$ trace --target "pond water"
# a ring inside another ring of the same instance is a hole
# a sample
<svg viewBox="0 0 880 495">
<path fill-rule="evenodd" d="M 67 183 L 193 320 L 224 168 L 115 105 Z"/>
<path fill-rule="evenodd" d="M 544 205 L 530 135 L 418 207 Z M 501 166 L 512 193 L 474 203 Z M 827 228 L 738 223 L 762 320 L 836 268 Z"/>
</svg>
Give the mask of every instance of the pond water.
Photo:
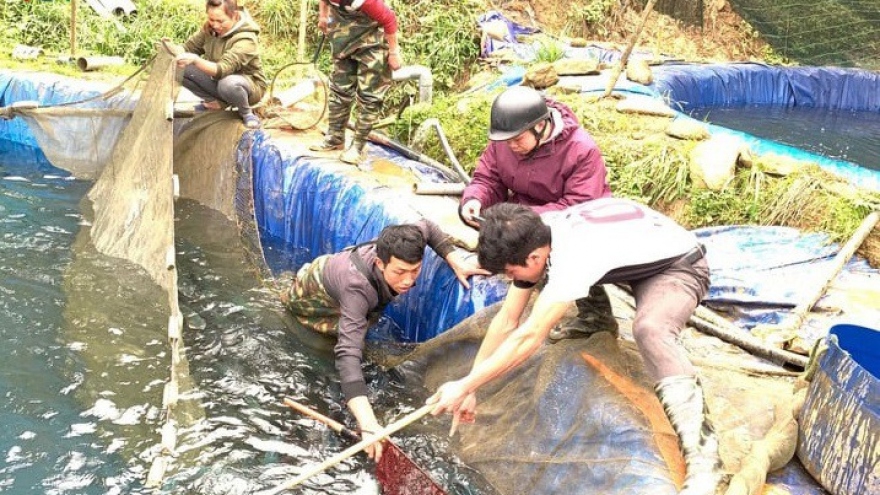
<svg viewBox="0 0 880 495">
<path fill-rule="evenodd" d="M 160 440 L 162 391 L 170 368 L 165 294 L 136 266 L 95 253 L 88 241 L 88 224 L 81 203 L 91 184 L 71 179 L 47 164 L 41 152 L 0 141 L 0 330 L 4 344 L 0 350 L 0 423 L 4 424 L 0 437 L 0 492 L 15 494 L 79 494 L 156 493 L 142 485 Z M 191 202 L 178 201 L 176 230 L 181 310 L 186 318 L 184 337 L 188 373 L 182 382 L 182 400 L 174 415 L 179 427 L 177 449 L 161 493 L 216 494 L 250 493 L 282 483 L 349 446 L 327 429 L 279 404 L 284 396 L 290 396 L 352 426 L 344 410 L 332 358 L 332 341 L 297 328 L 283 310 L 273 292 L 260 283 L 238 246 L 237 227 L 222 215 Z M 453 494 L 494 494 L 480 477 L 452 456 L 444 433 L 449 420 L 428 418 L 394 437 L 403 449 Z M 422 404 L 427 391 L 403 383 L 374 365 L 366 370 L 378 416 L 387 424 Z M 371 463 L 361 454 L 309 482 L 301 493 L 348 494 L 378 494 Z"/>
<path fill-rule="evenodd" d="M 699 120 L 704 120 L 720 126 L 749 133 L 758 137 L 782 143 L 833 159 L 848 161 L 873 170 L 880 170 L 880 112 L 831 110 L 819 108 L 770 106 L 756 106 L 726 107 L 699 107 L 688 110 L 689 114 Z"/>
</svg>

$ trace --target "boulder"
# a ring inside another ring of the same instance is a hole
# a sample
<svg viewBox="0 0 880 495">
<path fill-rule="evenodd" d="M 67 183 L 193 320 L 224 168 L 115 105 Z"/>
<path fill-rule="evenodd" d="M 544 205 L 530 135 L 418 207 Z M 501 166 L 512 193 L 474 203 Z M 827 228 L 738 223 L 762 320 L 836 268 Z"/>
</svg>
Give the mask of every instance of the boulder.
<svg viewBox="0 0 880 495">
<path fill-rule="evenodd" d="M 746 147 L 745 143 L 736 136 L 715 136 L 696 145 L 690 154 L 690 172 L 692 181 L 695 187 L 718 191 L 723 190 L 734 177 L 737 163 L 739 157 Z"/>
<path fill-rule="evenodd" d="M 709 139 L 711 134 L 707 126 L 703 123 L 693 119 L 684 117 L 679 117 L 674 119 L 666 128 L 665 133 L 670 136 L 680 139 L 697 141 L 702 140 Z"/>
<path fill-rule="evenodd" d="M 628 61 L 626 68 L 626 78 L 631 81 L 645 85 L 649 85 L 653 80 L 652 72 L 647 60 L 643 59 L 636 59 Z"/>
<path fill-rule="evenodd" d="M 553 64 L 544 62 L 536 64 L 529 68 L 523 79 L 522 85 L 530 86 L 536 89 L 543 89 L 554 85 L 559 81 L 559 77 L 554 68 Z"/>
<path fill-rule="evenodd" d="M 595 59 L 561 59 L 553 62 L 553 66 L 558 76 L 575 75 L 596 75 L 600 73 L 600 62 Z"/>
<path fill-rule="evenodd" d="M 619 101 L 616 107 L 617 111 L 623 113 L 632 113 L 668 117 L 675 117 L 677 113 L 673 110 L 661 100 L 655 97 L 639 95 L 630 95 Z"/>
</svg>

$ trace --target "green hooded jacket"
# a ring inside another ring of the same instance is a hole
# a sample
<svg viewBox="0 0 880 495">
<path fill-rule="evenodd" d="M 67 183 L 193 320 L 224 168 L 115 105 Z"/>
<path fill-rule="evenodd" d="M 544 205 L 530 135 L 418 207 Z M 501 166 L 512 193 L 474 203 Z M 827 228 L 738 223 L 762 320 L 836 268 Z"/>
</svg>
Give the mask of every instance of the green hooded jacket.
<svg viewBox="0 0 880 495">
<path fill-rule="evenodd" d="M 210 61 L 218 64 L 218 71 L 214 79 L 219 80 L 229 75 L 238 74 L 248 78 L 252 83 L 255 89 L 254 99 L 258 101 L 262 98 L 267 86 L 267 80 L 262 71 L 262 66 L 259 53 L 258 36 L 261 29 L 245 9 L 239 9 L 240 19 L 224 36 L 218 36 L 206 25 L 184 43 L 183 48 L 188 52 L 196 54 Z"/>
</svg>

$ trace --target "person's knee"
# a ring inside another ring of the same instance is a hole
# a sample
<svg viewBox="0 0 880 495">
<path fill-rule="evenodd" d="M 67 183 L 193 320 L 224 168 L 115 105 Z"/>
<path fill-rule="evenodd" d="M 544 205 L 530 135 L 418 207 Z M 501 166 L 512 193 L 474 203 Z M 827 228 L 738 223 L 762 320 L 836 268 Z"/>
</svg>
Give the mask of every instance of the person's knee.
<svg viewBox="0 0 880 495">
<path fill-rule="evenodd" d="M 226 101 L 242 99 L 246 102 L 248 100 L 249 94 L 247 84 L 238 78 L 231 76 L 218 80 L 218 92 Z"/>
<path fill-rule="evenodd" d="M 633 322 L 632 329 L 633 337 L 639 346 L 643 348 L 651 346 L 677 338 L 678 330 L 674 325 L 659 320 L 646 318 L 638 318 Z"/>
<path fill-rule="evenodd" d="M 198 81 L 201 77 L 205 77 L 208 75 L 202 71 L 197 67 L 193 63 L 184 67 L 183 72 L 183 81 Z"/>
</svg>

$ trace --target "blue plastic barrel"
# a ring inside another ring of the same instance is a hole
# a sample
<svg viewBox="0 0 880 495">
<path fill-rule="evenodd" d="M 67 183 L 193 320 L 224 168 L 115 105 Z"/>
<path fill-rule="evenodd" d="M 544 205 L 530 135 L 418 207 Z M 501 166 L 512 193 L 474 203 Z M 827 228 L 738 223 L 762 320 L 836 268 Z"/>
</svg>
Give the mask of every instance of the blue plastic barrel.
<svg viewBox="0 0 880 495">
<path fill-rule="evenodd" d="M 818 369 L 808 389 L 806 401 L 799 418 L 798 456 L 810 474 L 834 495 L 880 495 L 880 379 L 880 331 L 858 325 L 840 324 L 829 329 L 827 353 L 820 359 Z"/>
</svg>

